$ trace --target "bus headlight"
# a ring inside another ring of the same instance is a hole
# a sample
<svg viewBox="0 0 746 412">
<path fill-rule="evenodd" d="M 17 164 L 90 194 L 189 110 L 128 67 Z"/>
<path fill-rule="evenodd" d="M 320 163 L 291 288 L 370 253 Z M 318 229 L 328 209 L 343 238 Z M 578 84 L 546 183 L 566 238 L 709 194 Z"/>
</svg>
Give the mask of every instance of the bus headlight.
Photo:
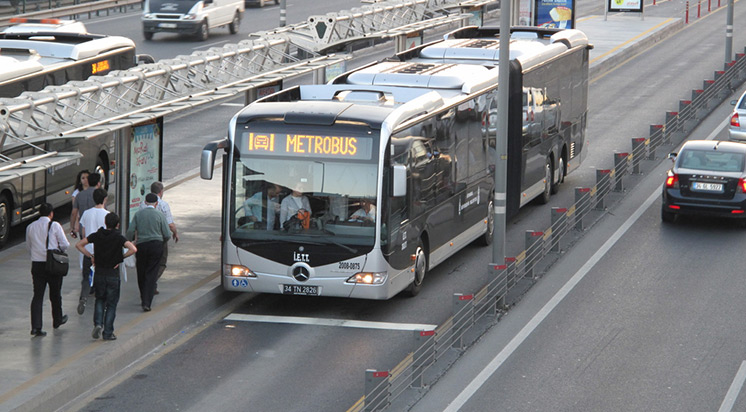
<svg viewBox="0 0 746 412">
<path fill-rule="evenodd" d="M 376 285 L 385 283 L 387 276 L 386 272 L 360 272 L 347 279 L 346 283 L 363 284 L 371 284 Z"/>
<path fill-rule="evenodd" d="M 224 272 L 226 275 L 234 277 L 257 277 L 255 273 L 248 268 L 244 266 L 236 265 L 225 265 Z"/>
</svg>

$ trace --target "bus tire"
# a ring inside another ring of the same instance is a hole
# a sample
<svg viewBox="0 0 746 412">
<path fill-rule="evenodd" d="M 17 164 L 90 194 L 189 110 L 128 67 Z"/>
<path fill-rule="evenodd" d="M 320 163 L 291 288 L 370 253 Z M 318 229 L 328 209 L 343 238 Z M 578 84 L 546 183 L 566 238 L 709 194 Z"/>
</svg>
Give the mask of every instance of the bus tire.
<svg viewBox="0 0 746 412">
<path fill-rule="evenodd" d="M 564 157 L 560 156 L 558 163 L 556 184 L 552 178 L 551 194 L 558 194 L 560 184 L 564 181 L 565 171 L 565 164 Z"/>
<path fill-rule="evenodd" d="M 9 240 L 11 223 L 11 210 L 12 206 L 9 199 L 7 195 L 3 194 L 0 197 L 0 247 L 5 246 Z"/>
<path fill-rule="evenodd" d="M 414 278 L 411 284 L 405 290 L 408 296 L 413 297 L 419 294 L 423 283 L 427 273 L 427 259 L 428 261 L 426 250 L 424 249 L 422 241 L 420 239 L 415 254 L 414 274 Z"/>
<path fill-rule="evenodd" d="M 147 41 L 149 41 L 153 39 L 154 32 L 148 32 L 144 31 L 143 34 L 144 39 Z"/>
<path fill-rule="evenodd" d="M 239 32 L 238 31 L 240 23 L 240 17 L 238 12 L 237 11 L 234 15 L 233 19 L 229 25 L 229 30 L 231 34 L 235 34 Z"/>
<path fill-rule="evenodd" d="M 542 193 L 538 198 L 538 203 L 543 204 L 547 204 L 550 200 L 551 195 L 552 175 L 553 175 L 551 158 L 547 157 L 546 161 L 545 168 L 544 189 Z"/>
<path fill-rule="evenodd" d="M 494 231 L 494 206 L 493 201 L 491 198 L 488 204 L 487 229 L 487 230 L 477 241 L 479 245 L 483 246 L 487 246 L 491 245 L 493 241 Z"/>
</svg>

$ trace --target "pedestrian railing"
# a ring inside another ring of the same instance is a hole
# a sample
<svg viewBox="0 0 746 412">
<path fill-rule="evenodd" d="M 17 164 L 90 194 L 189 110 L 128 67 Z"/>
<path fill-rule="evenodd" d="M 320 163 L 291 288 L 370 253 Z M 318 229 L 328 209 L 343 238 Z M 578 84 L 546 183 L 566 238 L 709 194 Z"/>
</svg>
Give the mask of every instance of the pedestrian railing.
<svg viewBox="0 0 746 412">
<path fill-rule="evenodd" d="M 413 332 L 412 349 L 401 362 L 389 370 L 367 369 L 365 375 L 364 396 L 348 411 L 362 411 L 405 410 L 419 399 L 446 369 L 488 328 L 498 320 L 506 308 L 506 297 L 524 278 L 535 282 L 538 270 L 545 270 L 552 264 L 544 261 L 553 254 L 554 262 L 572 236 L 579 236 L 590 227 L 591 214 L 596 221 L 605 214 L 607 197 L 620 197 L 626 190 L 625 177 L 641 174 L 643 166 L 651 169 L 663 159 L 659 149 L 677 146 L 690 134 L 694 127 L 746 81 L 746 56 L 740 52 L 734 61 L 724 65 L 724 69 L 715 72 L 713 80 L 704 80 L 702 89 L 693 90 L 691 100 L 681 100 L 679 112 L 666 112 L 666 122 L 661 125 L 651 125 L 649 138 L 631 138 L 631 152 L 614 152 L 610 169 L 596 169 L 596 184 L 591 188 L 575 187 L 575 202 L 568 208 L 551 207 L 549 227 L 543 231 L 525 231 L 525 249 L 515 257 L 506 258 L 505 263 L 491 267 L 486 284 L 475 293 L 454 293 L 452 299 L 452 316 L 433 330 L 420 330 Z"/>
</svg>

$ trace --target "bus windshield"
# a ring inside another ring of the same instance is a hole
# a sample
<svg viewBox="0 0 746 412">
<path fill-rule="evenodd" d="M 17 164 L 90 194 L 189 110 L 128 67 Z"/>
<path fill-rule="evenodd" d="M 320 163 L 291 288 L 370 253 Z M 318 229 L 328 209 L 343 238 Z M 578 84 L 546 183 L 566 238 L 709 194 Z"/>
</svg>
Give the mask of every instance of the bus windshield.
<svg viewBox="0 0 746 412">
<path fill-rule="evenodd" d="M 377 174 L 376 140 L 372 134 L 340 130 L 309 134 L 308 127 L 304 129 L 305 135 L 297 134 L 283 126 L 283 133 L 245 132 L 237 138 L 233 169 L 230 232 L 232 241 L 239 247 L 250 249 L 254 246 L 271 245 L 276 242 L 293 242 L 330 245 L 357 252 L 360 247 L 372 247 L 375 240 Z"/>
</svg>

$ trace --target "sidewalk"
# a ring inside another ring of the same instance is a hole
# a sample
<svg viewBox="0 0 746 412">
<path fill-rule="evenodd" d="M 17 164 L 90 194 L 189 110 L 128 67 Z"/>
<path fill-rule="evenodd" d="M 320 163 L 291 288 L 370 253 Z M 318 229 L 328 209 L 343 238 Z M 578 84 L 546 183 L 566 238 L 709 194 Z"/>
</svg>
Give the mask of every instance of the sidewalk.
<svg viewBox="0 0 746 412">
<path fill-rule="evenodd" d="M 69 317 L 68 323 L 56 330 L 52 329 L 51 310 L 47 299 L 44 303 L 44 330 L 48 332 L 47 337 L 35 338 L 30 336 L 30 304 L 32 293 L 29 257 L 24 245 L 0 251 L 0 314 L 0 394 L 0 411 L 54 411 L 147 353 L 189 325 L 235 296 L 221 291 L 218 280 L 219 256 L 221 176 L 218 172 L 211 182 L 195 177 L 167 183 L 164 199 L 169 202 L 180 234 L 180 243 L 169 245 L 169 266 L 159 283 L 160 294 L 155 297 L 152 312 L 144 313 L 140 306 L 135 270 L 129 269 L 127 282 L 122 284 L 122 293 L 117 311 L 115 330 L 118 340 L 111 342 L 91 339 L 93 298 L 89 298 L 85 313 L 81 316 L 76 313 L 80 284 L 76 250 L 71 253 L 71 270 L 63 285 L 63 310 Z M 638 15 L 610 15 L 605 22 L 602 15 L 579 19 L 578 28 L 586 32 L 594 48 L 591 52 L 591 78 L 600 75 L 647 47 L 684 26 L 680 19 L 647 17 L 641 21 Z"/>
</svg>

